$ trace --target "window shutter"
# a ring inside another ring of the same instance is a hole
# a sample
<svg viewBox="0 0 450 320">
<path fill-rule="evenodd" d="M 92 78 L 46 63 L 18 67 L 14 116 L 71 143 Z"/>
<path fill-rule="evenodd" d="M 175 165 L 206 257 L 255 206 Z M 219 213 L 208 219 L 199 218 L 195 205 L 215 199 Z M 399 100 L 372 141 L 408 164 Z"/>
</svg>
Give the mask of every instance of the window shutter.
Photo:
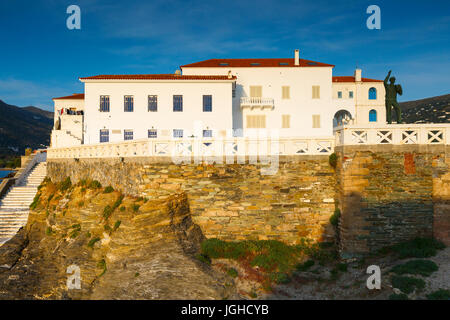
<svg viewBox="0 0 450 320">
<path fill-rule="evenodd" d="M 290 87 L 288 86 L 283 86 L 282 89 L 282 99 L 290 99 Z"/>
<path fill-rule="evenodd" d="M 256 97 L 261 98 L 262 96 L 262 86 L 250 86 L 250 97 Z"/>
<path fill-rule="evenodd" d="M 320 99 L 320 86 L 313 86 L 312 89 L 312 98 L 315 99 Z"/>
<path fill-rule="evenodd" d="M 320 128 L 320 115 L 314 115 L 312 116 L 313 118 L 313 128 Z"/>
<path fill-rule="evenodd" d="M 290 128 L 290 115 L 282 115 L 282 128 Z"/>
</svg>

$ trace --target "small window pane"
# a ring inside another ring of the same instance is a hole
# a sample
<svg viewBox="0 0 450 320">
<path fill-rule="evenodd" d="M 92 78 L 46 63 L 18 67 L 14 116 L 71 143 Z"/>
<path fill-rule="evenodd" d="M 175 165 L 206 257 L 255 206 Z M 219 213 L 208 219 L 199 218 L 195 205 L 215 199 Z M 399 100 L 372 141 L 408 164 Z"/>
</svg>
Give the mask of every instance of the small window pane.
<svg viewBox="0 0 450 320">
<path fill-rule="evenodd" d="M 109 112 L 110 110 L 109 96 L 100 96 L 100 112 Z"/>
<path fill-rule="evenodd" d="M 377 92 L 375 88 L 373 87 L 369 89 L 369 100 L 376 100 L 377 98 Z"/>
<path fill-rule="evenodd" d="M 208 138 L 212 137 L 212 130 L 203 130 L 203 137 L 208 137 Z"/>
<path fill-rule="evenodd" d="M 183 130 L 181 129 L 173 129 L 173 137 L 176 138 L 183 138 Z"/>
<path fill-rule="evenodd" d="M 353 91 L 349 91 L 349 97 L 350 99 L 353 98 Z"/>
<path fill-rule="evenodd" d="M 342 91 L 338 91 L 338 98 L 341 99 L 342 97 Z"/>
<path fill-rule="evenodd" d="M 212 95 L 203 95 L 203 112 L 212 112 Z"/>
<path fill-rule="evenodd" d="M 110 142 L 109 141 L 109 130 L 107 129 L 101 129 L 100 132 L 100 143 Z"/>
<path fill-rule="evenodd" d="M 124 140 L 133 140 L 133 130 L 124 130 Z"/>
<path fill-rule="evenodd" d="M 376 110 L 370 110 L 369 115 L 369 122 L 376 122 L 377 120 L 377 114 Z"/>
<path fill-rule="evenodd" d="M 181 95 L 174 95 L 173 98 L 173 111 L 176 112 L 182 112 L 183 110 L 183 96 Z"/>
<path fill-rule="evenodd" d="M 124 111 L 127 112 L 133 112 L 134 106 L 133 96 L 125 96 L 124 99 Z"/>
<path fill-rule="evenodd" d="M 149 95 L 148 98 L 148 111 L 151 112 L 156 112 L 157 110 L 157 96 L 155 95 Z"/>
<path fill-rule="evenodd" d="M 148 138 L 157 138 L 157 129 L 149 129 L 148 132 Z"/>
</svg>

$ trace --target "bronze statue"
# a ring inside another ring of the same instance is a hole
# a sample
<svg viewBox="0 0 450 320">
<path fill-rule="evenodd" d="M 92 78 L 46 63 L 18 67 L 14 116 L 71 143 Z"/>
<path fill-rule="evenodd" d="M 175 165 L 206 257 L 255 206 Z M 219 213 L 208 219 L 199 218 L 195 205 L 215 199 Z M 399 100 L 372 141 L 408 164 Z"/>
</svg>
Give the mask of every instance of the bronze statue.
<svg viewBox="0 0 450 320">
<path fill-rule="evenodd" d="M 391 69 L 384 81 L 385 92 L 385 96 L 386 118 L 388 123 L 391 124 L 392 122 L 392 108 L 394 108 L 396 112 L 396 117 L 397 123 L 401 123 L 401 110 L 399 105 L 397 101 L 397 93 L 402 96 L 402 88 L 400 84 L 395 84 L 395 77 L 390 77 L 390 82 L 388 85 L 388 80 L 391 74 Z"/>
</svg>

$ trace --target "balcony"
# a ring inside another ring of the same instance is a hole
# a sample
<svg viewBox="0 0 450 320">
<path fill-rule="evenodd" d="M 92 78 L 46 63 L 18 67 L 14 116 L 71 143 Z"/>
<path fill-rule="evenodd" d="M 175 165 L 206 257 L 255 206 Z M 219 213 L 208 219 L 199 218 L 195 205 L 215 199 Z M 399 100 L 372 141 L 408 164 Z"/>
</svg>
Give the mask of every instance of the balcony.
<svg viewBox="0 0 450 320">
<path fill-rule="evenodd" d="M 246 108 L 254 109 L 255 108 L 266 109 L 264 108 L 273 109 L 274 107 L 274 99 L 272 98 L 251 97 L 242 97 L 240 100 L 240 105 L 241 109 Z"/>
</svg>

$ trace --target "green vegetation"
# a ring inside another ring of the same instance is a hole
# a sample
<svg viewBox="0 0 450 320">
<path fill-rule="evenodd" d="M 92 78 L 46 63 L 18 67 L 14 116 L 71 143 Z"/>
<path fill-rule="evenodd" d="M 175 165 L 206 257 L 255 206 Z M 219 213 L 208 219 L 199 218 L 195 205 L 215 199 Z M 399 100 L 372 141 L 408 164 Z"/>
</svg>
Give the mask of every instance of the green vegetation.
<svg viewBox="0 0 450 320">
<path fill-rule="evenodd" d="M 140 275 L 139 271 L 138 273 L 137 271 L 134 276 L 137 277 Z"/>
<path fill-rule="evenodd" d="M 394 293 L 389 296 L 389 300 L 408 300 L 408 296 L 407 295 L 403 293 L 397 294 Z"/>
<path fill-rule="evenodd" d="M 47 227 L 45 232 L 47 236 L 48 235 L 49 236 L 53 234 L 53 231 L 51 227 L 49 227 L 51 226 Z"/>
<path fill-rule="evenodd" d="M 230 268 L 227 270 L 227 274 L 234 278 L 235 277 L 239 276 L 238 275 L 238 271 L 234 268 Z"/>
<path fill-rule="evenodd" d="M 123 206 L 121 206 L 119 210 L 122 212 L 126 210 L 127 209 Z"/>
<path fill-rule="evenodd" d="M 98 189 L 102 187 L 101 183 L 99 181 L 95 180 L 94 180 L 92 181 L 91 181 L 88 187 L 92 189 Z"/>
<path fill-rule="evenodd" d="M 65 180 L 59 183 L 58 188 L 60 191 L 64 192 L 70 188 L 72 187 L 72 183 L 70 177 L 67 177 Z"/>
<path fill-rule="evenodd" d="M 427 277 L 431 275 L 434 272 L 438 270 L 438 266 L 433 261 L 427 260 L 412 260 L 403 264 L 395 266 L 390 270 L 393 272 L 400 275 L 407 274 L 416 274 L 421 275 Z"/>
<path fill-rule="evenodd" d="M 135 204 L 133 204 L 132 207 L 133 212 L 137 212 L 139 210 L 140 206 L 141 205 Z"/>
<path fill-rule="evenodd" d="M 415 288 L 419 289 L 423 289 L 425 287 L 425 283 L 424 280 L 416 278 L 403 276 L 394 275 L 391 280 L 392 284 L 393 287 L 399 289 L 403 292 L 407 294 L 412 293 L 415 289 Z"/>
<path fill-rule="evenodd" d="M 34 201 L 30 204 L 29 208 L 32 210 L 36 209 L 37 205 L 39 204 L 39 200 L 41 195 L 41 193 L 37 193 L 33 200 Z"/>
<path fill-rule="evenodd" d="M 106 221 L 109 218 L 116 208 L 118 208 L 121 204 L 124 197 L 125 196 L 121 194 L 113 204 L 112 206 L 108 205 L 104 208 L 103 213 L 103 217 Z"/>
<path fill-rule="evenodd" d="M 270 279 L 274 282 L 278 284 L 286 284 L 292 281 L 288 274 L 284 273 L 276 272 L 278 273 L 271 273 L 270 275 Z"/>
<path fill-rule="evenodd" d="M 315 261 L 313 260 L 307 260 L 307 261 L 301 264 L 296 265 L 296 270 L 301 271 L 299 272 L 304 272 L 310 269 L 315 263 Z"/>
<path fill-rule="evenodd" d="M 204 254 L 200 254 L 196 255 L 196 258 L 200 261 L 209 265 L 211 265 L 211 261 L 212 262 L 210 257 Z"/>
<path fill-rule="evenodd" d="M 335 153 L 331 153 L 333 154 L 330 154 L 329 158 L 329 162 L 330 166 L 333 166 L 331 167 L 336 168 L 337 164 L 337 155 Z"/>
<path fill-rule="evenodd" d="M 103 269 L 102 273 L 99 275 L 97 276 L 99 277 L 103 276 L 107 270 L 106 263 L 107 262 L 103 259 L 98 262 L 97 267 Z"/>
<path fill-rule="evenodd" d="M 116 231 L 119 227 L 121 225 L 121 221 L 119 220 L 117 220 L 114 225 L 112 231 Z"/>
<path fill-rule="evenodd" d="M 108 225 L 104 225 L 104 230 L 110 233 L 111 233 L 112 230 L 110 226 Z"/>
<path fill-rule="evenodd" d="M 336 208 L 333 215 L 331 216 L 329 220 L 331 225 L 335 226 L 335 228 L 338 224 L 339 220 L 341 214 L 340 209 Z"/>
<path fill-rule="evenodd" d="M 432 300 L 450 300 L 450 290 L 440 289 L 427 295 L 427 299 Z"/>
<path fill-rule="evenodd" d="M 80 233 L 78 230 L 74 230 L 69 234 L 70 238 L 75 239 Z"/>
<path fill-rule="evenodd" d="M 114 191 L 114 188 L 112 186 L 108 186 L 104 189 L 103 193 L 110 193 Z"/>
<path fill-rule="evenodd" d="M 101 240 L 99 237 L 95 237 L 97 238 L 94 238 L 89 241 L 87 246 L 91 248 L 94 248 L 92 247 L 96 244 L 95 243 Z"/>
<path fill-rule="evenodd" d="M 416 258 L 425 258 L 430 257 L 436 255 L 437 251 L 445 248 L 445 245 L 441 242 L 433 238 L 417 238 L 410 241 L 398 244 L 388 248 L 398 254 L 400 259 L 413 257 Z"/>
</svg>

